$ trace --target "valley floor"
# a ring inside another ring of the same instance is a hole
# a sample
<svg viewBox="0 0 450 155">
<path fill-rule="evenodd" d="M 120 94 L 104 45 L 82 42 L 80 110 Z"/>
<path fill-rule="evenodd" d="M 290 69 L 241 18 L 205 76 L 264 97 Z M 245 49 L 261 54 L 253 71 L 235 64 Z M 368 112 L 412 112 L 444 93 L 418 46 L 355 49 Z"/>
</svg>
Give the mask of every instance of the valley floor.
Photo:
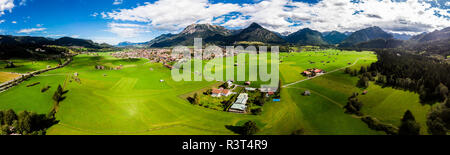
<svg viewBox="0 0 450 155">
<path fill-rule="evenodd" d="M 33 78 L 7 91 L 0 94 L 0 109 L 12 109 L 16 111 L 27 110 L 45 114 L 49 112 L 53 105 L 52 96 L 58 85 L 63 85 L 65 90 L 69 91 L 66 95 L 66 99 L 61 102 L 56 117 L 60 122 L 49 129 L 46 134 L 57 135 L 100 134 L 104 135 L 121 134 L 140 135 L 144 134 L 159 135 L 224 135 L 237 134 L 228 128 L 241 125 L 249 120 L 255 121 L 261 130 L 258 134 L 269 135 L 287 135 L 296 130 L 303 129 L 305 134 L 318 135 L 376 135 L 385 133 L 369 129 L 367 125 L 359 119 L 343 112 L 348 97 L 354 92 L 363 91 L 355 86 L 358 78 L 344 74 L 342 69 L 346 67 L 358 68 L 367 65 L 378 60 L 372 52 L 360 52 L 327 50 L 317 52 L 289 53 L 281 53 L 280 71 L 282 83 L 285 87 L 281 91 L 281 102 L 272 102 L 264 104 L 262 115 L 249 115 L 224 112 L 191 105 L 182 95 L 217 85 L 216 81 L 185 82 L 176 82 L 172 80 L 170 70 L 160 64 L 150 63 L 143 59 L 116 59 L 105 53 L 99 56 L 77 55 L 71 64 L 63 68 L 45 73 Z M 419 102 L 417 94 L 389 88 L 384 88 L 371 84 L 367 95 L 360 97 L 364 105 L 363 112 L 378 118 L 383 122 L 399 125 L 401 115 L 409 108 L 422 126 L 422 133 L 426 135 L 426 114 L 430 107 L 422 106 Z M 309 68 L 319 68 L 330 72 L 322 76 L 308 80 L 299 73 Z M 120 70 L 95 70 L 94 65 L 117 66 L 125 66 Z M 51 89 L 42 93 L 41 88 L 48 85 Z M 306 90 L 311 90 L 311 96 L 301 95 Z M 27 85 L 40 81 L 39 85 L 27 87 Z M 79 82 L 73 79 L 78 73 Z M 0 69 L 0 72 L 11 71 Z"/>
</svg>

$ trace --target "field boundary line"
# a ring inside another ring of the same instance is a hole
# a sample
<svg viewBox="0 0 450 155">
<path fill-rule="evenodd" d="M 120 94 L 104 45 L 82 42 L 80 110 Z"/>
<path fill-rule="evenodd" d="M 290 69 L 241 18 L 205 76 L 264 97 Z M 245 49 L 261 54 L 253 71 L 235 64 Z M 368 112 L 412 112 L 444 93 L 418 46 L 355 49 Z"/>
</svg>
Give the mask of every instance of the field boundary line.
<svg viewBox="0 0 450 155">
<path fill-rule="evenodd" d="M 342 70 L 346 68 L 351 67 L 357 64 L 357 63 L 360 59 L 359 57 L 353 64 L 340 68 L 334 70 L 329 72 L 327 72 L 323 74 L 318 75 L 313 77 L 301 80 L 282 86 L 282 88 L 288 88 L 290 86 L 306 81 L 311 80 L 318 77 L 332 73 L 336 72 L 340 70 Z"/>
<path fill-rule="evenodd" d="M 306 88 L 298 87 L 291 87 L 286 89 L 295 89 L 304 90 L 308 90 L 312 92 L 313 93 L 314 93 L 327 100 L 340 107 L 341 108 L 345 107 L 338 102 L 322 94 L 312 90 Z"/>
</svg>

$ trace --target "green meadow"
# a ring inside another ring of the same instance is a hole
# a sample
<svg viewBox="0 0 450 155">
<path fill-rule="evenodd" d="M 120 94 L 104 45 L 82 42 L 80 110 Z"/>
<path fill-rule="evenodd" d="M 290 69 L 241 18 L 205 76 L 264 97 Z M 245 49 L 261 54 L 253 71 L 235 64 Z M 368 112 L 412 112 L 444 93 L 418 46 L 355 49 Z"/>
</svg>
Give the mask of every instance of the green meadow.
<svg viewBox="0 0 450 155">
<path fill-rule="evenodd" d="M 51 135 L 90 134 L 108 135 L 113 134 L 138 135 L 146 134 L 179 135 L 224 135 L 237 134 L 230 130 L 230 126 L 242 125 L 249 120 L 255 121 L 260 129 L 258 134 L 271 135 L 290 134 L 296 130 L 303 129 L 305 134 L 348 135 L 362 135 L 385 134 L 370 129 L 359 119 L 344 113 L 343 107 L 346 103 L 348 97 L 354 92 L 361 91 L 356 85 L 357 77 L 352 77 L 344 73 L 341 69 L 350 66 L 355 68 L 375 62 L 378 58 L 371 52 L 363 52 L 328 50 L 318 52 L 280 53 L 280 76 L 283 85 L 307 79 L 299 74 L 308 68 L 319 68 L 332 73 L 309 80 L 297 83 L 281 90 L 281 102 L 271 102 L 264 104 L 262 115 L 251 115 L 230 113 L 192 105 L 186 100 L 186 95 L 201 90 L 217 86 L 218 81 L 173 81 L 170 70 L 158 63 L 150 63 L 145 59 L 119 59 L 109 56 L 109 53 L 103 53 L 99 56 L 79 55 L 66 67 L 44 73 L 0 94 L 0 109 L 13 109 L 17 111 L 27 110 L 45 114 L 49 112 L 53 106 L 52 95 L 60 83 L 67 90 L 66 99 L 61 102 L 56 117 L 60 122 L 49 129 L 46 133 Z M 371 85 L 368 95 L 360 97 L 364 104 L 363 112 L 378 118 L 383 121 L 398 125 L 399 119 L 406 109 L 411 109 L 421 125 L 425 118 L 421 116 L 429 109 L 420 107 L 417 94 Z M 102 65 L 110 67 L 123 66 L 122 70 L 95 70 L 94 65 Z M 399 101 L 391 94 L 396 94 L 409 99 L 404 101 L 402 106 L 396 105 Z M 301 96 L 305 90 L 311 90 L 312 96 Z M 47 92 L 40 92 L 43 86 L 51 86 Z M 39 85 L 27 87 L 27 85 L 40 81 Z M 74 73 L 78 73 L 79 82 L 74 80 Z M 224 65 L 217 68 L 226 70 Z M 248 60 L 245 65 L 240 65 L 248 67 Z"/>
<path fill-rule="evenodd" d="M 25 73 L 30 72 L 38 70 L 47 68 L 48 64 L 49 65 L 52 67 L 54 67 L 58 65 L 58 61 L 54 60 L 40 61 L 24 60 L 18 59 L 7 60 L 9 61 L 12 61 L 13 63 L 16 67 L 12 68 L 5 68 L 5 67 L 7 63 L 6 61 L 0 61 L 0 72 L 6 72 Z"/>
</svg>

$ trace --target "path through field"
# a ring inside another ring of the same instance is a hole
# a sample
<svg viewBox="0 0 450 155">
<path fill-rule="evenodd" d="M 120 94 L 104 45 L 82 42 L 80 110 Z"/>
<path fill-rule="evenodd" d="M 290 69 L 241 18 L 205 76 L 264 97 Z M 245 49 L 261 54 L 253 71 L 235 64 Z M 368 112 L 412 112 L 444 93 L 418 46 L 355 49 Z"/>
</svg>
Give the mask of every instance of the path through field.
<svg viewBox="0 0 450 155">
<path fill-rule="evenodd" d="M 307 79 L 300 80 L 283 86 L 281 87 L 286 88 L 293 85 L 306 81 L 322 76 L 328 74 L 344 69 L 348 67 L 351 67 L 357 64 L 357 63 L 360 59 L 359 57 L 354 63 L 348 66 L 336 69 L 332 71 L 324 73 L 325 74 L 321 74 Z"/>
</svg>

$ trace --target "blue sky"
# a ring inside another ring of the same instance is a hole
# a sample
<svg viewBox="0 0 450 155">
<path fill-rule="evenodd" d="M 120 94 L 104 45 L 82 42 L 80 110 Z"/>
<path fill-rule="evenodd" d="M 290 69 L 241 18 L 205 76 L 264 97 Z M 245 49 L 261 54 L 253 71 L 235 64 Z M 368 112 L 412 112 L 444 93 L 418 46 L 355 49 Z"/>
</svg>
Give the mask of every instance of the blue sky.
<svg viewBox="0 0 450 155">
<path fill-rule="evenodd" d="M 56 38 L 67 36 L 91 39 L 97 42 L 105 42 L 113 44 L 123 41 L 139 42 L 148 41 L 164 33 L 177 33 L 188 25 L 195 23 L 207 23 L 224 26 L 233 29 L 244 28 L 253 22 L 257 22 L 267 29 L 279 32 L 293 32 L 299 29 L 307 27 L 321 31 L 353 31 L 370 26 L 379 26 L 389 32 L 412 34 L 439 29 L 450 26 L 449 14 L 450 2 L 443 0 L 301 0 L 174 0 L 154 0 L 150 1 L 134 0 L 0 0 L 0 34 L 40 36 Z"/>
</svg>

